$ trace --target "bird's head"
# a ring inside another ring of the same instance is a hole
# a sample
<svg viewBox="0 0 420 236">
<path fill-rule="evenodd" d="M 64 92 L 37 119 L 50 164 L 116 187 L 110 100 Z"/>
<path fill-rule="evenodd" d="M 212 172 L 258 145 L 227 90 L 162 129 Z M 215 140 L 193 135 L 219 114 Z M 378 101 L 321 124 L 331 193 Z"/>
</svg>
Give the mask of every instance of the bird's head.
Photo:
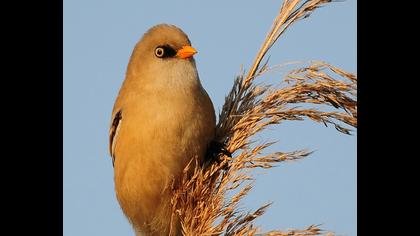
<svg viewBox="0 0 420 236">
<path fill-rule="evenodd" d="M 132 74 L 127 75 L 143 80 L 152 80 L 158 82 L 172 83 L 183 78 L 188 81 L 189 74 L 190 75 L 198 80 L 198 76 L 193 55 L 197 53 L 196 49 L 193 48 L 188 37 L 182 30 L 175 26 L 166 24 L 159 24 L 148 30 L 137 44 L 132 54 L 127 72 Z"/>
<path fill-rule="evenodd" d="M 147 31 L 137 45 L 136 50 L 140 51 L 146 57 L 157 60 L 169 60 L 186 59 L 184 60 L 192 59 L 192 56 L 197 52 L 191 45 L 191 43 L 188 37 L 182 30 L 177 27 L 173 25 L 164 24 L 160 24 L 153 27 Z"/>
</svg>

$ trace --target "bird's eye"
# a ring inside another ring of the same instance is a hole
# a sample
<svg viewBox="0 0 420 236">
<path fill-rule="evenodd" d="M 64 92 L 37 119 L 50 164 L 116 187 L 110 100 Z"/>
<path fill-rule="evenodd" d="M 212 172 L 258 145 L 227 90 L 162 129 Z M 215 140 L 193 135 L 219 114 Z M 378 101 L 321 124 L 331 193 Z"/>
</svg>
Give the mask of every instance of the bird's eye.
<svg viewBox="0 0 420 236">
<path fill-rule="evenodd" d="M 157 47 L 155 50 L 155 56 L 159 58 L 162 58 L 164 56 L 165 50 L 161 47 Z"/>
</svg>

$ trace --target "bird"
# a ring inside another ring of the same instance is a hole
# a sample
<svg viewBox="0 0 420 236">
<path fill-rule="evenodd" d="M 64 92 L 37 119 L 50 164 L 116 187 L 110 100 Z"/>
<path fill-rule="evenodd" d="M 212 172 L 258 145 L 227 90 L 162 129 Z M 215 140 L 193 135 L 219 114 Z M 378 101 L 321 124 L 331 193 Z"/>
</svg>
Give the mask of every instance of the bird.
<svg viewBox="0 0 420 236">
<path fill-rule="evenodd" d="M 113 108 L 109 136 L 109 149 L 114 169 L 114 182 L 116 197 L 124 214 L 131 224 L 137 236 L 174 235 L 182 235 L 180 220 L 171 214 L 171 186 L 181 175 L 183 170 L 192 159 L 196 157 L 201 161 L 205 160 L 207 150 L 215 136 L 216 122 L 215 113 L 212 101 L 200 81 L 194 57 L 197 52 L 192 46 L 189 38 L 181 29 L 174 25 L 166 24 L 159 24 L 150 28 L 137 43 L 131 55 L 126 71 L 125 78 L 120 89 Z"/>
</svg>

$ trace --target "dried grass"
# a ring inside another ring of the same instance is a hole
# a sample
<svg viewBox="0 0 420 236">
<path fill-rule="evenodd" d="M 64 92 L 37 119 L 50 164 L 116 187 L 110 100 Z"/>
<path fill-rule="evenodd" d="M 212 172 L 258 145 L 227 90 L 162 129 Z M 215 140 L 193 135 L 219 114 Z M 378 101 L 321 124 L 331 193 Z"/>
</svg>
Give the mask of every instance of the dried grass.
<svg viewBox="0 0 420 236">
<path fill-rule="evenodd" d="M 253 177 L 251 171 L 256 168 L 270 168 L 280 162 L 300 159 L 308 156 L 311 152 L 307 150 L 302 150 L 290 152 L 278 152 L 266 155 L 262 155 L 262 151 L 274 143 L 253 144 L 252 136 L 271 125 L 278 124 L 286 120 L 302 120 L 306 118 L 327 125 L 332 125 L 340 132 L 346 134 L 352 133 L 349 127 L 357 127 L 357 77 L 325 62 L 313 62 L 306 66 L 289 72 L 279 86 L 259 85 L 255 82 L 256 78 L 273 69 L 268 67 L 267 62 L 260 67 L 261 62 L 268 51 L 287 28 L 299 19 L 309 16 L 311 12 L 321 5 L 331 2 L 327 0 L 310 0 L 306 1 L 294 0 L 285 0 L 278 15 L 250 70 L 246 75 L 243 71 L 236 79 L 232 88 L 219 115 L 215 141 L 222 144 L 227 151 L 233 154 L 232 157 L 222 152 L 218 153 L 217 159 L 200 166 L 196 158 L 185 168 L 180 184 L 173 187 L 173 193 L 172 201 L 173 211 L 172 216 L 180 219 L 184 235 L 260 235 L 258 227 L 254 226 L 253 221 L 265 212 L 270 204 L 264 205 L 252 212 L 244 212 L 239 209 L 239 202 L 249 193 L 253 185 Z M 318 235 L 323 233 L 317 224 L 302 230 L 274 231 L 268 232 L 262 235 L 286 235 L 290 236 L 311 235 Z M 297 105 L 304 104 L 305 109 Z"/>
</svg>

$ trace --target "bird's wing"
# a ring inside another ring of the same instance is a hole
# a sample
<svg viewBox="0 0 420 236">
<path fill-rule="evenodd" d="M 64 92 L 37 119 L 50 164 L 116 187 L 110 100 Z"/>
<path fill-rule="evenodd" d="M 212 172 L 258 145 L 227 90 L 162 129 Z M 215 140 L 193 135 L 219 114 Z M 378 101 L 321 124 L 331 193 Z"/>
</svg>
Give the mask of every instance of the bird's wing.
<svg viewBox="0 0 420 236">
<path fill-rule="evenodd" d="M 120 110 L 117 112 L 116 112 L 113 118 L 109 133 L 109 148 L 110 154 L 112 158 L 112 163 L 114 167 L 115 157 L 115 151 L 116 137 L 117 139 L 119 129 L 121 125 L 122 119 L 122 111 Z"/>
</svg>

